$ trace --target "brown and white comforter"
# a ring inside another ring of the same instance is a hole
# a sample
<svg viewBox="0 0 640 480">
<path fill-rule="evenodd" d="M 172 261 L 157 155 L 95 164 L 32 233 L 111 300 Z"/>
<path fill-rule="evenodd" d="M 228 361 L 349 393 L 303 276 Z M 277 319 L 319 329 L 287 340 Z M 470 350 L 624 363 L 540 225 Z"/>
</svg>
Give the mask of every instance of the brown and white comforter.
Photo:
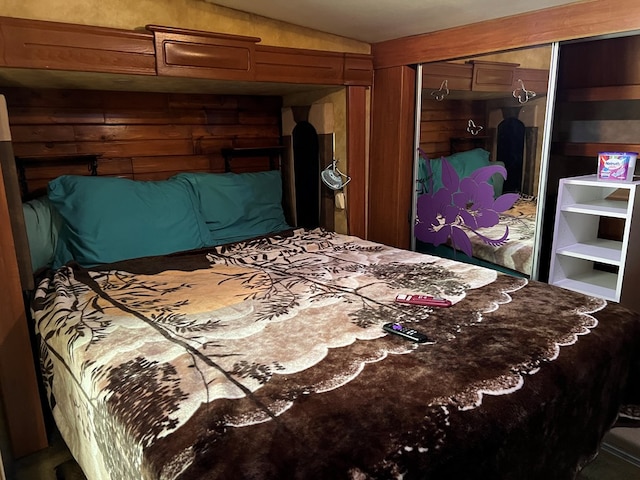
<svg viewBox="0 0 640 480">
<path fill-rule="evenodd" d="M 42 370 L 55 420 L 62 434 L 89 479 L 356 479 L 569 478 L 595 454 L 602 436 L 615 420 L 640 355 L 640 321 L 637 315 L 616 304 L 479 267 L 379 245 L 353 237 L 320 231 L 297 230 L 291 234 L 168 256 L 134 260 L 92 269 L 66 266 L 40 280 L 31 308 L 41 346 Z M 415 344 L 383 332 L 381 326 L 390 321 L 402 321 L 430 335 L 435 344 Z M 397 293 L 420 293 L 450 298 L 455 304 L 446 309 L 395 304 Z"/>
<path fill-rule="evenodd" d="M 473 247 L 473 256 L 482 260 L 499 265 L 514 271 L 530 275 L 532 271 L 533 251 L 535 238 L 536 218 L 536 200 L 523 197 L 516 201 L 512 208 L 499 215 L 500 219 L 498 225 L 478 230 L 485 236 L 491 238 L 501 238 L 505 232 L 505 226 L 509 229 L 508 239 L 503 245 L 495 246 L 485 243 L 481 238 L 470 232 L 469 237 Z"/>
</svg>

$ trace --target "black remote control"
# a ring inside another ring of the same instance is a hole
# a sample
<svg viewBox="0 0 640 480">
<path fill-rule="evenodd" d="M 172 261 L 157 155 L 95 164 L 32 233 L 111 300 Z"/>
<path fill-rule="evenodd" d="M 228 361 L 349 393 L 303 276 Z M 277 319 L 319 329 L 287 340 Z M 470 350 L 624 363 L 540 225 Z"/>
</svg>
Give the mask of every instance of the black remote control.
<svg viewBox="0 0 640 480">
<path fill-rule="evenodd" d="M 419 332 L 414 329 L 405 327 L 398 323 L 388 323 L 383 325 L 383 328 L 386 332 L 398 335 L 406 339 L 419 343 L 435 343 L 435 341 L 430 339 L 429 337 L 424 334 Z"/>
</svg>

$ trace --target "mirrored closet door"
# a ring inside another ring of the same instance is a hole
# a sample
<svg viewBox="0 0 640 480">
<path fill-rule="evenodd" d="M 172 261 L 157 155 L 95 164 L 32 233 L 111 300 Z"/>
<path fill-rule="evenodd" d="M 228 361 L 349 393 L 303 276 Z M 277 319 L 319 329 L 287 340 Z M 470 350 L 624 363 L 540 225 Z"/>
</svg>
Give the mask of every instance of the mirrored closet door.
<svg viewBox="0 0 640 480">
<path fill-rule="evenodd" d="M 557 46 L 544 46 L 469 58 L 423 64 L 417 70 L 419 84 L 416 150 L 413 237 L 416 250 L 487 266 L 518 275 L 536 278 L 538 220 L 542 207 L 537 199 L 544 198 L 547 153 L 546 140 L 552 101 L 554 70 Z"/>
</svg>

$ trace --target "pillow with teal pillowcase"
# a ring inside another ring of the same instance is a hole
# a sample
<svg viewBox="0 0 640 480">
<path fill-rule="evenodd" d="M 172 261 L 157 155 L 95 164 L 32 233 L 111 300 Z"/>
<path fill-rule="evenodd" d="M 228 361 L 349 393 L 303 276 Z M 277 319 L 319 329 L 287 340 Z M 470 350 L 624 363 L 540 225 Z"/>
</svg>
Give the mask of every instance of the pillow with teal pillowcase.
<svg viewBox="0 0 640 480">
<path fill-rule="evenodd" d="M 282 206 L 282 183 L 280 171 L 275 170 L 270 171 L 243 173 L 181 173 L 171 178 L 192 185 L 198 198 L 201 213 L 205 220 L 212 237 L 212 245 L 216 245 L 243 240 L 262 235 L 286 230 L 291 228 L 286 222 Z"/>
<path fill-rule="evenodd" d="M 437 191 L 443 186 L 442 179 L 442 163 L 443 159 L 449 162 L 458 175 L 460 179 L 467 177 L 472 173 L 479 168 L 492 165 L 500 164 L 504 166 L 502 162 L 498 163 L 490 161 L 490 152 L 481 148 L 477 148 L 468 151 L 455 153 L 449 156 L 427 160 L 420 158 L 419 171 L 419 179 L 424 178 L 425 186 L 428 192 L 433 193 Z M 502 193 L 502 185 L 504 181 L 501 175 L 495 174 L 489 179 L 488 183 L 494 186 L 494 196 L 497 197 Z M 432 176 L 430 184 L 429 175 L 429 167 Z M 425 162 L 430 162 L 428 167 Z M 501 181 L 496 177 L 500 177 Z"/>
<path fill-rule="evenodd" d="M 54 260 L 54 269 L 74 258 L 80 265 L 89 266 L 134 258 L 165 254 L 203 247 L 210 242 L 208 229 L 199 212 L 196 196 L 191 188 L 182 182 L 170 181 L 136 181 L 122 178 L 64 175 L 48 183 L 48 198 L 64 220 Z"/>
<path fill-rule="evenodd" d="M 32 268 L 33 272 L 52 266 L 58 241 L 59 234 L 62 227 L 63 221 L 61 217 L 53 206 L 47 196 L 43 196 L 26 202 L 22 205 L 29 246 Z"/>
</svg>

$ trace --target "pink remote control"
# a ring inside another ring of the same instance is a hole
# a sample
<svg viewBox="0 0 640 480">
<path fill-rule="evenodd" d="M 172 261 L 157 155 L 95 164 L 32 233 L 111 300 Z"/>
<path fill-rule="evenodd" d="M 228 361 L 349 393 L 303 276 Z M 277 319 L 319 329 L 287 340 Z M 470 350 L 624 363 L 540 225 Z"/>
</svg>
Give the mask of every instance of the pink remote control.
<svg viewBox="0 0 640 480">
<path fill-rule="evenodd" d="M 453 303 L 447 299 L 424 295 L 420 295 L 398 294 L 395 299 L 396 302 L 417 305 L 429 306 L 444 307 L 450 307 Z"/>
</svg>

